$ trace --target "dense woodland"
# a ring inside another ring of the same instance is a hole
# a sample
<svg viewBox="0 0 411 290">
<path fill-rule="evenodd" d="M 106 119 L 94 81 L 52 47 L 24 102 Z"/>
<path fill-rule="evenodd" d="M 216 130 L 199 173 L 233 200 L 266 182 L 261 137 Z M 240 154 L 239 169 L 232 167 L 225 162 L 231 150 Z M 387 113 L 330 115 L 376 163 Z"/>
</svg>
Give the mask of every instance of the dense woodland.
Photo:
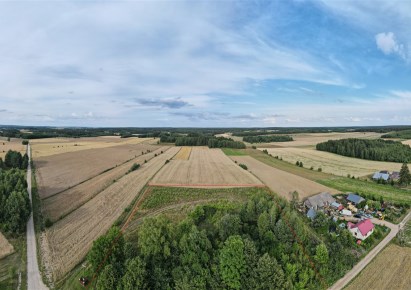
<svg viewBox="0 0 411 290">
<path fill-rule="evenodd" d="M 247 136 L 243 137 L 243 141 L 251 143 L 260 143 L 279 142 L 284 142 L 293 141 L 293 139 L 291 136 L 281 135 L 272 135 L 268 136 Z"/>
<path fill-rule="evenodd" d="M 138 231 L 127 242 L 117 228 L 112 228 L 109 233 L 95 241 L 88 256 L 90 276 L 98 271 L 98 276 L 95 289 L 103 290 L 108 289 L 128 290 L 135 289 L 323 289 L 339 278 L 357 262 L 360 251 L 353 238 L 347 230 L 341 229 L 329 218 L 320 214 L 311 223 L 291 208 L 286 201 L 260 195 L 242 205 L 220 204 L 199 206 L 184 220 L 177 224 L 163 216 L 146 219 Z M 295 233 L 302 245 L 298 243 L 293 233 Z M 335 231 L 329 235 L 329 230 Z"/>
<path fill-rule="evenodd" d="M 13 168 L 26 169 L 28 165 L 29 159 L 27 154 L 22 155 L 20 152 L 10 150 L 6 153 L 4 162 L 1 157 L 0 160 L 0 169 L 11 168 Z"/>
<path fill-rule="evenodd" d="M 330 152 L 345 156 L 378 161 L 401 162 L 411 162 L 411 147 L 398 142 L 379 139 L 375 140 L 359 139 L 349 138 L 351 139 L 331 140 L 316 145 L 317 150 Z"/>
<path fill-rule="evenodd" d="M 0 227 L 3 232 L 20 233 L 24 232 L 30 213 L 30 202 L 28 197 L 26 180 L 24 171 L 19 169 L 14 168 L 9 170 L 0 169 Z"/>
<path fill-rule="evenodd" d="M 206 135 L 195 133 L 191 133 L 184 136 L 177 134 L 162 134 L 160 138 L 160 142 L 167 143 L 175 143 L 176 146 L 207 146 L 210 148 L 233 148 L 242 149 L 247 148 L 243 142 L 235 141 L 231 138 L 217 137 L 210 135 Z"/>
<path fill-rule="evenodd" d="M 380 137 L 385 138 L 394 138 L 407 139 L 411 139 L 411 130 L 403 130 L 399 131 L 393 132 L 386 134 L 385 134 Z"/>
</svg>

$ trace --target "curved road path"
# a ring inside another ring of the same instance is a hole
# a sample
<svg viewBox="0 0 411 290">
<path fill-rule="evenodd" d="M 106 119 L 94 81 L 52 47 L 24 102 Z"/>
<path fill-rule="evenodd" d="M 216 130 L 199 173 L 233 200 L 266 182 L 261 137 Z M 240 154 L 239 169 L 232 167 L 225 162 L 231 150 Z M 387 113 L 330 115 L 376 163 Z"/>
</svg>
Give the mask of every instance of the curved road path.
<svg viewBox="0 0 411 290">
<path fill-rule="evenodd" d="M 399 225 L 395 225 L 386 221 L 382 221 L 374 218 L 372 221 L 375 224 L 383 225 L 389 227 L 391 230 L 389 234 L 376 246 L 359 262 L 342 278 L 336 282 L 333 286 L 328 289 L 331 290 L 337 290 L 342 289 L 362 271 L 375 257 L 398 233 L 411 217 L 411 212 L 407 214 L 407 215 Z"/>
<path fill-rule="evenodd" d="M 33 212 L 32 212 L 29 219 L 27 226 L 27 278 L 28 290 L 46 290 L 48 289 L 44 284 L 39 270 L 37 256 L 36 241 L 33 218 Z M 31 177 L 32 174 L 30 160 L 31 162 L 31 155 L 30 144 L 27 147 L 27 153 L 29 157 L 29 163 L 27 173 L 27 179 L 29 199 L 32 205 Z"/>
</svg>

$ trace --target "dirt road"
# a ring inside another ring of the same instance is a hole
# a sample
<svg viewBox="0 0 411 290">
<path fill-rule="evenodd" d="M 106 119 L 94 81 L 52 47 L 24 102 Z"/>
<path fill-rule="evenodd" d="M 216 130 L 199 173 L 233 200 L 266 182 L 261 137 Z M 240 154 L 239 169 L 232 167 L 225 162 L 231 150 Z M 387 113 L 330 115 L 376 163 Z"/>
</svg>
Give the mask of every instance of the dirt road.
<svg viewBox="0 0 411 290">
<path fill-rule="evenodd" d="M 373 249 L 369 252 L 367 256 L 364 258 L 357 264 L 342 278 L 336 282 L 333 286 L 328 289 L 331 290 L 337 290 L 342 289 L 363 270 L 376 256 L 392 239 L 396 236 L 398 232 L 406 223 L 411 217 L 411 211 L 399 225 L 392 224 L 386 221 L 382 221 L 377 219 L 372 219 L 372 223 L 382 225 L 389 227 L 391 230 L 389 234 Z"/>
<path fill-rule="evenodd" d="M 27 226 L 27 276 L 28 290 L 44 290 L 48 289 L 44 284 L 41 277 L 38 265 L 37 256 L 36 241 L 33 218 L 33 213 L 31 213 Z M 29 161 L 29 164 L 27 172 L 27 176 L 28 190 L 30 201 L 32 204 L 31 181 L 31 166 Z M 28 150 L 29 159 L 31 160 L 30 146 L 28 145 Z"/>
</svg>

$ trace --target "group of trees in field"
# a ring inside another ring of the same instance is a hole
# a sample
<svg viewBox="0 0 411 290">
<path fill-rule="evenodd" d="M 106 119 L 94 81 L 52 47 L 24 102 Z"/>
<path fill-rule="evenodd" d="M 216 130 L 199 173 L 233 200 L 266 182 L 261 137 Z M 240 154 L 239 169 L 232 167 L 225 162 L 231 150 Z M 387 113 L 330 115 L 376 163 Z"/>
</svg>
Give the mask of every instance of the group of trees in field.
<svg viewBox="0 0 411 290">
<path fill-rule="evenodd" d="M 206 135 L 198 133 L 191 133 L 186 135 L 176 134 L 162 134 L 160 137 L 160 142 L 167 143 L 175 143 L 176 146 L 207 146 L 210 148 L 227 148 L 246 149 L 246 145 L 242 142 L 232 140 L 234 139 L 221 137 L 216 137 L 212 135 Z"/>
<path fill-rule="evenodd" d="M 247 136 L 243 137 L 243 141 L 251 143 L 260 143 L 279 142 L 284 142 L 293 141 L 293 139 L 291 136 L 283 135 L 263 135 L 265 136 L 260 135 L 258 136 Z"/>
<path fill-rule="evenodd" d="M 4 162 L 1 157 L 0 160 L 0 169 L 11 168 L 26 169 L 28 166 L 29 159 L 27 154 L 22 155 L 20 152 L 10 150 L 6 153 Z"/>
<path fill-rule="evenodd" d="M 351 139 L 331 140 L 316 145 L 317 150 L 330 152 L 345 156 L 378 161 L 403 162 L 411 161 L 411 150 L 410 146 L 402 144 L 403 143 L 392 141 L 379 139 L 375 140 L 360 139 L 350 138 Z"/>
<path fill-rule="evenodd" d="M 402 185 L 409 185 L 411 182 L 411 174 L 407 164 L 405 163 L 404 163 L 401 168 L 400 173 L 400 177 L 398 181 L 399 184 Z"/>
<path fill-rule="evenodd" d="M 98 273 L 95 289 L 103 290 L 108 289 L 126 290 L 135 289 L 322 289 L 336 280 L 358 260 L 354 239 L 346 229 L 340 229 L 332 220 L 323 218 L 315 219 L 311 229 L 306 220 L 285 201 L 265 196 L 256 196 L 243 204 L 219 204 L 198 206 L 187 218 L 177 223 L 170 220 L 163 215 L 144 220 L 138 232 L 132 234 L 127 242 L 117 228 L 112 228 L 108 234 L 95 241 L 89 254 L 90 274 Z M 332 225 L 338 233 L 330 235 L 328 231 Z"/>
<path fill-rule="evenodd" d="M 0 169 L 0 227 L 4 232 L 19 233 L 24 232 L 30 213 L 30 203 L 27 190 L 27 185 L 25 177 L 25 171 L 14 168 L 8 170 Z"/>
</svg>

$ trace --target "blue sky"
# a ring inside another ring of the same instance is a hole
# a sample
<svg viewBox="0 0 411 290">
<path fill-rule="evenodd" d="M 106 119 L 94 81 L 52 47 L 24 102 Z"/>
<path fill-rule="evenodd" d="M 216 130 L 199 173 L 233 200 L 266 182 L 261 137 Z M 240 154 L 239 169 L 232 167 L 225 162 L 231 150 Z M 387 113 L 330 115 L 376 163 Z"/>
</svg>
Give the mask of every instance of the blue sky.
<svg viewBox="0 0 411 290">
<path fill-rule="evenodd" d="M 139 127 L 156 126 L 241 127 L 264 126 L 342 126 L 411 124 L 411 4 L 404 1 L 289 1 L 112 1 L 42 1 L 0 2 L 0 124 L 68 126 L 132 126 Z"/>
</svg>

